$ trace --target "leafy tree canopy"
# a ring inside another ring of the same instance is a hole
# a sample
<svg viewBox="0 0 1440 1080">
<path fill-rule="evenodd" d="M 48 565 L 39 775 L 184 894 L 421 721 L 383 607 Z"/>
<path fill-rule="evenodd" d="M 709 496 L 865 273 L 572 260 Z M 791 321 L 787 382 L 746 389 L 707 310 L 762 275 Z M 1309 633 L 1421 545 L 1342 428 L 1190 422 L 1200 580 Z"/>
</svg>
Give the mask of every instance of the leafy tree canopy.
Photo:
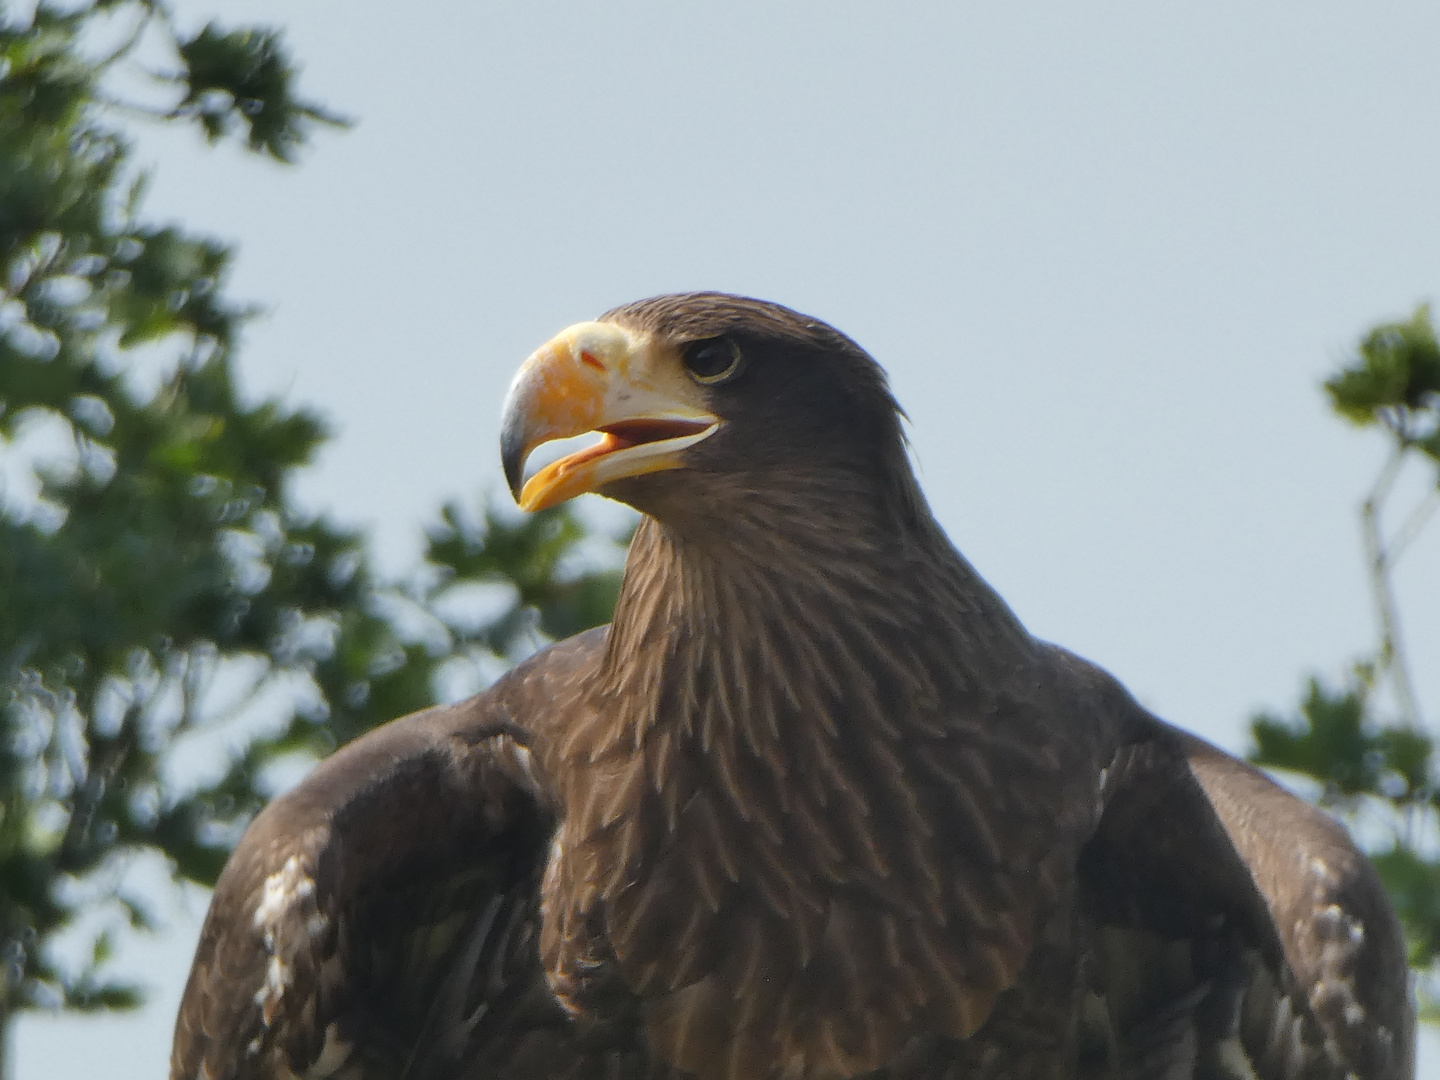
<svg viewBox="0 0 1440 1080">
<path fill-rule="evenodd" d="M 272 399 L 245 401 L 233 373 L 247 309 L 225 293 L 232 248 L 177 226 L 155 227 L 142 214 L 143 177 L 131 166 L 121 118 L 196 125 L 209 142 L 232 138 L 278 161 L 291 161 L 316 124 L 336 125 L 335 116 L 297 95 L 294 69 L 276 32 L 264 29 L 179 31 L 166 6 L 149 0 L 98 0 L 62 11 L 43 4 L 26 20 L 0 8 L 0 455 L 12 488 L 0 492 L 0 1033 L 18 1008 L 59 1005 L 81 1009 L 135 1005 L 139 991 L 105 977 L 116 926 L 151 927 L 153 899 L 136 893 L 125 872 L 139 852 L 161 853 L 182 879 L 212 884 L 239 831 L 269 795 L 278 769 L 310 761 L 381 722 L 431 703 L 442 688 L 478 688 L 520 652 L 608 619 L 618 580 L 612 548 L 586 558 L 583 529 L 562 511 L 519 519 L 447 506 L 430 530 L 426 564 L 405 581 L 384 581 L 372 567 L 363 534 L 295 505 L 290 482 L 328 437 L 319 414 Z M 171 70 L 152 74 L 170 99 L 161 106 L 117 100 L 112 75 L 140 55 L 167 55 Z M 64 965 L 51 947 L 59 934 L 89 933 L 89 963 Z M 176 761 L 199 742 L 217 766 L 198 779 Z M 140 361 L 166 375 L 147 390 L 135 375 Z"/>
</svg>

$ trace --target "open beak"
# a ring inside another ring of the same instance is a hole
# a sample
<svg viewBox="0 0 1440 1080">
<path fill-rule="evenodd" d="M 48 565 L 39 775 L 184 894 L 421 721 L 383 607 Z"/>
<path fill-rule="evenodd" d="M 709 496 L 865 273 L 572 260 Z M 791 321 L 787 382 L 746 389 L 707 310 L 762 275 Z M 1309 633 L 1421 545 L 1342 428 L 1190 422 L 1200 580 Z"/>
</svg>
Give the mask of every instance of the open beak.
<svg viewBox="0 0 1440 1080">
<path fill-rule="evenodd" d="M 509 487 L 522 509 L 533 512 L 598 489 L 615 480 L 684 466 L 683 452 L 715 432 L 722 421 L 702 406 L 699 390 L 674 364 L 650 350 L 648 340 L 606 323 L 587 322 L 570 327 L 537 350 L 518 371 L 507 396 L 502 417 L 502 462 Z M 525 480 L 524 467 L 532 452 L 543 444 L 592 432 L 600 436 L 597 442 L 548 465 Z"/>
</svg>

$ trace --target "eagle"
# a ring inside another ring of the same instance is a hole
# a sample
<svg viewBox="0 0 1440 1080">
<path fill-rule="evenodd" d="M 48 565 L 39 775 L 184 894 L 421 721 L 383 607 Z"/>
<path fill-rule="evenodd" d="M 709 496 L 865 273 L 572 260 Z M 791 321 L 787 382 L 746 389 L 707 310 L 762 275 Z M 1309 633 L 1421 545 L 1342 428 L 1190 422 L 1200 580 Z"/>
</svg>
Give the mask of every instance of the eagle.
<svg viewBox="0 0 1440 1080">
<path fill-rule="evenodd" d="M 1068 1078 L 1091 1080 L 1397 1080 L 1414 1075 L 1414 1018 L 1402 931 L 1371 866 L 1340 825 L 1246 764 L 1151 715 L 1107 672 L 1033 635 L 955 548 L 932 516 L 910 467 L 901 413 L 881 368 L 858 344 L 825 323 L 772 303 L 713 292 L 645 299 L 566 329 L 523 363 L 504 402 L 501 463 L 522 508 L 533 511 L 593 491 L 641 511 L 612 623 L 545 648 L 476 697 L 395 720 L 342 748 L 254 819 L 214 890 L 176 1024 L 171 1078 L 754 1080 Z M 533 450 L 588 433 L 593 443 L 526 475 Z"/>
</svg>

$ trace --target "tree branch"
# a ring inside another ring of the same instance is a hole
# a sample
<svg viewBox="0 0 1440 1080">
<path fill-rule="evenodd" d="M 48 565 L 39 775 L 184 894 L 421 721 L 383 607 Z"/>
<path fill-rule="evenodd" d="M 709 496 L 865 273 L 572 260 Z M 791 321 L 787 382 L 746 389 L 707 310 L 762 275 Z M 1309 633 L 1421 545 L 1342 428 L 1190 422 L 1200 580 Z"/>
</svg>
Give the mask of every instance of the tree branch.
<svg viewBox="0 0 1440 1080">
<path fill-rule="evenodd" d="M 1389 543 L 1389 561 L 1392 566 L 1399 561 L 1405 550 L 1417 537 L 1436 510 L 1440 508 L 1440 490 L 1429 492 L 1414 509 Z"/>
<path fill-rule="evenodd" d="M 1389 675 L 1402 720 L 1408 728 L 1419 728 L 1421 721 L 1417 701 L 1404 651 L 1397 607 L 1390 577 L 1393 557 L 1384 542 L 1380 517 L 1381 508 L 1391 493 L 1396 479 L 1405 461 L 1406 446 L 1401 440 L 1383 467 L 1371 492 L 1361 507 L 1362 532 L 1373 600 L 1375 604 L 1381 639 L 1378 661 L 1379 672 Z"/>
</svg>

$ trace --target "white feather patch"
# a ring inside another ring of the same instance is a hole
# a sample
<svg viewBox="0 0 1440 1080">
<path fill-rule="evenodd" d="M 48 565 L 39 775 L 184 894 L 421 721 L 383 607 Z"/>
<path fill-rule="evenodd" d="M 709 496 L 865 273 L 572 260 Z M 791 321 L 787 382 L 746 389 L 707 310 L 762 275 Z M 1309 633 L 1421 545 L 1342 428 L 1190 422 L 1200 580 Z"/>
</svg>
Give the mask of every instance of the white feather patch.
<svg viewBox="0 0 1440 1080">
<path fill-rule="evenodd" d="M 328 919 L 315 905 L 315 880 L 307 872 L 300 859 L 292 854 L 279 870 L 267 877 L 260 891 L 260 897 L 251 923 L 261 934 L 269 960 L 262 981 L 252 999 L 260 1009 L 263 1023 L 268 1027 L 272 1025 L 286 991 L 294 981 L 294 956 L 328 929 Z"/>
</svg>

